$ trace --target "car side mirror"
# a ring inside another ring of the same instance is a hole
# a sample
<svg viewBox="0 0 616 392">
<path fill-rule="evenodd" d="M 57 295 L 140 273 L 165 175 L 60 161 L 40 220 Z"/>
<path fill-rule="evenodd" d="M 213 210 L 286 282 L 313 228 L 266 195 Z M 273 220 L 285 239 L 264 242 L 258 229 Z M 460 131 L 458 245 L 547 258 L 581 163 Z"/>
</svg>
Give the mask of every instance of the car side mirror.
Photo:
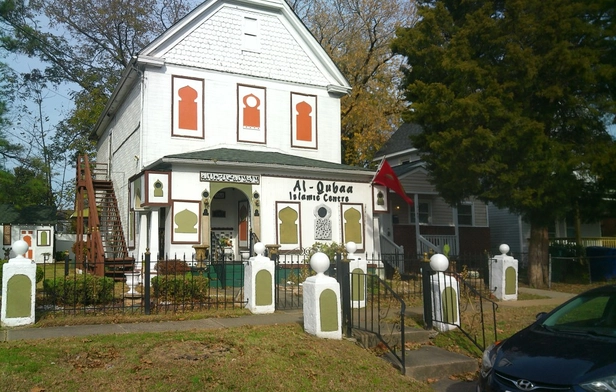
<svg viewBox="0 0 616 392">
<path fill-rule="evenodd" d="M 547 312 L 541 312 L 536 315 L 536 321 L 543 321 L 547 316 Z"/>
</svg>

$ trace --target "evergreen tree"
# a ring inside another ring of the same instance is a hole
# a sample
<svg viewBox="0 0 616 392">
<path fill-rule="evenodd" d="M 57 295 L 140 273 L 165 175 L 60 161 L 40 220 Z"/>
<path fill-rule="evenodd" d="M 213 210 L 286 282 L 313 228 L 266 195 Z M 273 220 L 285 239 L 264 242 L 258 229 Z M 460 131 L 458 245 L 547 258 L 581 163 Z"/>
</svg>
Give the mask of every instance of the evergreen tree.
<svg viewBox="0 0 616 392">
<path fill-rule="evenodd" d="M 548 225 L 586 204 L 584 200 L 603 200 L 610 181 L 611 159 L 614 155 L 614 141 L 607 131 L 607 124 L 613 121 L 616 110 L 616 50 L 613 3 L 605 0 L 523 0 L 477 1 L 477 0 L 420 1 L 420 21 L 412 28 L 399 30 L 393 49 L 407 59 L 403 87 L 410 106 L 405 119 L 422 125 L 424 132 L 413 140 L 426 162 L 436 188 L 449 204 L 455 205 L 471 195 L 521 215 L 531 226 L 529 253 L 529 281 L 534 288 L 547 285 Z"/>
</svg>

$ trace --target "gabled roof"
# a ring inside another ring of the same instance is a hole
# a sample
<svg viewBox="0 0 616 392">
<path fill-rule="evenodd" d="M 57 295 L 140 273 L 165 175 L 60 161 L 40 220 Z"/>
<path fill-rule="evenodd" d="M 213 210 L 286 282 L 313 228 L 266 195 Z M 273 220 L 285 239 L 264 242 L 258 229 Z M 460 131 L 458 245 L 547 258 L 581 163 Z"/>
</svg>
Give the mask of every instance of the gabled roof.
<svg viewBox="0 0 616 392">
<path fill-rule="evenodd" d="M 44 206 L 31 206 L 25 207 L 20 210 L 9 204 L 0 204 L 0 224 L 28 224 L 32 225 L 55 224 L 57 221 L 56 207 Z"/>
<path fill-rule="evenodd" d="M 385 158 L 410 152 L 415 149 L 410 138 L 410 137 L 421 133 L 422 129 L 420 125 L 409 123 L 404 123 L 396 130 L 385 144 L 374 156 L 374 160 L 379 160 L 385 157 Z"/>
<path fill-rule="evenodd" d="M 392 168 L 397 177 L 400 178 L 414 171 L 421 170 L 425 171 L 425 162 L 421 160 L 411 162 L 407 162 L 400 165 L 394 166 Z"/>
<path fill-rule="evenodd" d="M 245 167 L 252 166 L 305 169 L 320 169 L 328 171 L 341 171 L 352 172 L 358 174 L 373 175 L 374 171 L 360 167 L 334 163 L 301 157 L 301 156 L 285 154 L 280 152 L 268 151 L 259 151 L 225 148 L 220 148 L 216 149 L 203 150 L 165 156 L 151 166 L 151 168 L 162 168 L 174 163 L 203 163 L 236 165 Z"/>
<path fill-rule="evenodd" d="M 193 67 L 232 73 L 248 74 L 252 76 L 276 80 L 288 80 L 313 85 L 323 85 L 323 82 L 332 88 L 339 89 L 338 93 L 348 93 L 351 87 L 348 81 L 285 0 L 210 0 L 204 2 L 179 21 L 140 51 L 139 56 Z M 238 13 L 251 18 L 258 18 L 261 26 L 259 34 L 263 40 L 260 50 L 251 54 L 242 50 L 243 18 L 237 18 Z M 257 74 L 261 68 L 263 74 Z M 314 68 L 318 76 L 312 73 Z"/>
<path fill-rule="evenodd" d="M 124 101 L 131 88 L 139 78 L 139 74 L 147 67 L 163 67 L 167 62 L 191 68 L 249 76 L 259 78 L 323 87 L 331 94 L 340 96 L 350 93 L 351 86 L 342 73 L 294 12 L 284 0 L 208 0 L 201 4 L 144 48 L 130 61 L 90 135 L 91 140 L 100 136 Z M 241 10 L 248 15 L 255 15 L 255 10 L 269 14 L 266 31 L 271 35 L 263 46 L 263 53 L 251 54 L 237 50 L 237 45 L 241 40 L 241 22 L 225 23 L 223 10 Z M 221 16 L 216 15 L 221 10 Z"/>
</svg>

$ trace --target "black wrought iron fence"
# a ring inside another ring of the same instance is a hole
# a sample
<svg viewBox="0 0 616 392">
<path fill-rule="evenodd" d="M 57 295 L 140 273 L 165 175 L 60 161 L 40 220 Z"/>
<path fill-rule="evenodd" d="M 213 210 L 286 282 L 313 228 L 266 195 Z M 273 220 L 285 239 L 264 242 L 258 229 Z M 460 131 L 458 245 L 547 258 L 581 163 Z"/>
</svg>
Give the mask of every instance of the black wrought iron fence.
<svg viewBox="0 0 616 392">
<path fill-rule="evenodd" d="M 126 313 L 149 314 L 217 309 L 242 308 L 247 304 L 244 298 L 244 263 L 240 261 L 221 260 L 169 259 L 154 261 L 150 260 L 150 255 L 145 255 L 140 263 L 142 270 L 126 272 L 123 277 L 117 278 L 98 276 L 81 270 L 71 261 L 39 265 L 39 274 L 36 303 L 37 312 L 69 315 L 84 314 L 105 314 Z"/>
<path fill-rule="evenodd" d="M 345 291 L 345 285 L 340 284 L 344 294 L 349 293 L 349 301 L 344 301 L 344 305 L 349 306 L 348 313 L 348 326 L 356 337 L 365 347 L 383 347 L 395 361 L 404 375 L 405 371 L 405 323 L 406 303 L 389 284 L 374 274 L 366 274 L 353 272 L 347 274 L 350 281 Z"/>
<path fill-rule="evenodd" d="M 275 263 L 275 297 L 276 309 L 282 310 L 299 309 L 303 308 L 303 282 L 314 273 L 309 264 L 309 255 L 315 251 L 310 248 L 299 248 L 292 251 L 282 252 L 268 255 Z"/>
</svg>

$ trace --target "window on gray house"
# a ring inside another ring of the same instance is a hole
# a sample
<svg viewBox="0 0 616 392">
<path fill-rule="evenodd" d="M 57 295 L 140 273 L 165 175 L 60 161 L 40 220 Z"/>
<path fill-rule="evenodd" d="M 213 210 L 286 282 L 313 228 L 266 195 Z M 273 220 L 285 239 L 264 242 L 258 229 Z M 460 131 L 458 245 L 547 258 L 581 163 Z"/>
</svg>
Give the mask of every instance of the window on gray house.
<svg viewBox="0 0 616 392">
<path fill-rule="evenodd" d="M 431 222 L 431 206 L 429 202 L 419 202 L 418 204 L 419 222 L 421 224 L 430 224 Z M 413 207 L 411 210 L 411 223 L 415 223 L 415 210 Z"/>
<path fill-rule="evenodd" d="M 459 206 L 458 206 L 457 210 L 458 218 L 458 225 L 465 226 L 472 226 L 473 224 L 473 211 L 472 204 L 463 204 Z"/>
</svg>

